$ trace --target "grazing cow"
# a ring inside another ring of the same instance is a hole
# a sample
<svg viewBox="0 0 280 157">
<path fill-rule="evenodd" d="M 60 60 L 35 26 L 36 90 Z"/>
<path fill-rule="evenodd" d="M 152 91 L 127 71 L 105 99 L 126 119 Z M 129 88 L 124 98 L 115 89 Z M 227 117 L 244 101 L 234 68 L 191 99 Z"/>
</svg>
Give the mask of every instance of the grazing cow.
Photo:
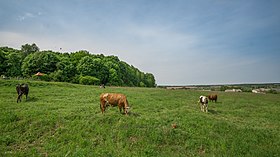
<svg viewBox="0 0 280 157">
<path fill-rule="evenodd" d="M 125 95 L 116 93 L 104 93 L 100 95 L 100 107 L 102 114 L 104 113 L 107 106 L 111 105 L 113 107 L 118 106 L 121 113 L 122 108 L 127 116 L 129 108 L 128 103 L 128 102 Z"/>
<path fill-rule="evenodd" d="M 100 84 L 100 88 L 105 88 L 105 84 Z"/>
<path fill-rule="evenodd" d="M 201 109 L 202 112 L 206 112 L 207 114 L 208 110 L 208 98 L 205 96 L 200 96 L 198 103 L 200 103 Z"/>
<path fill-rule="evenodd" d="M 208 98 L 211 102 L 215 101 L 216 104 L 217 100 L 217 96 L 218 98 L 217 94 L 211 94 L 207 96 Z"/>
<path fill-rule="evenodd" d="M 23 94 L 26 95 L 26 99 L 27 101 L 29 90 L 29 88 L 27 84 L 20 84 L 22 85 L 18 84 L 16 87 L 17 93 L 18 93 L 17 102 L 17 104 L 19 100 L 21 103 L 21 98 Z"/>
</svg>

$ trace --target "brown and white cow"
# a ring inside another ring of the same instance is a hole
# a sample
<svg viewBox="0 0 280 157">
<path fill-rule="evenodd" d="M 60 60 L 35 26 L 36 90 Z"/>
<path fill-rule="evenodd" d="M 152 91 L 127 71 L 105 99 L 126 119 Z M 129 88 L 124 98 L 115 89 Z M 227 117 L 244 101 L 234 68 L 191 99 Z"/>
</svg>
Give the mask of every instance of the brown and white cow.
<svg viewBox="0 0 280 157">
<path fill-rule="evenodd" d="M 217 94 L 211 94 L 207 96 L 208 98 L 211 102 L 215 101 L 215 104 L 217 102 L 217 98 L 218 98 Z"/>
<path fill-rule="evenodd" d="M 105 112 L 106 107 L 111 106 L 113 107 L 118 106 L 121 113 L 122 108 L 123 109 L 125 114 L 127 115 L 128 114 L 129 106 L 126 96 L 122 94 L 116 93 L 102 93 L 100 96 L 100 107 L 102 114 Z"/>
<path fill-rule="evenodd" d="M 208 110 L 208 98 L 205 96 L 200 96 L 198 103 L 200 103 L 201 110 L 202 112 L 206 112 L 207 114 Z"/>
<path fill-rule="evenodd" d="M 27 84 L 20 84 L 22 85 L 18 84 L 16 87 L 17 93 L 18 95 L 17 100 L 17 104 L 19 100 L 21 103 L 21 98 L 23 94 L 26 95 L 26 99 L 27 101 L 29 90 L 29 88 Z"/>
</svg>

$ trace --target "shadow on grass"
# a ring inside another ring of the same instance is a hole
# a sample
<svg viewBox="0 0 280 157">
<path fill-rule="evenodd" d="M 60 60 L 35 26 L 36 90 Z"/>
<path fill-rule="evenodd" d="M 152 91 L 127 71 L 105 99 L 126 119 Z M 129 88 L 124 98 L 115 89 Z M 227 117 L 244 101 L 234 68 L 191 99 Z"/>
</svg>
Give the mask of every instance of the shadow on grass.
<svg viewBox="0 0 280 157">
<path fill-rule="evenodd" d="M 212 114 L 217 114 L 221 113 L 221 112 L 209 109 L 208 112 Z"/>
<path fill-rule="evenodd" d="M 39 100 L 38 98 L 34 97 L 27 97 L 29 98 L 25 101 L 28 102 L 35 102 Z"/>
<path fill-rule="evenodd" d="M 128 112 L 128 115 L 131 116 L 136 117 L 140 117 L 140 114 L 138 113 L 132 112 Z"/>
<path fill-rule="evenodd" d="M 222 102 L 221 101 L 213 102 L 215 101 L 211 102 L 211 101 L 207 103 L 210 103 L 214 105 L 217 104 L 222 104 Z"/>
</svg>

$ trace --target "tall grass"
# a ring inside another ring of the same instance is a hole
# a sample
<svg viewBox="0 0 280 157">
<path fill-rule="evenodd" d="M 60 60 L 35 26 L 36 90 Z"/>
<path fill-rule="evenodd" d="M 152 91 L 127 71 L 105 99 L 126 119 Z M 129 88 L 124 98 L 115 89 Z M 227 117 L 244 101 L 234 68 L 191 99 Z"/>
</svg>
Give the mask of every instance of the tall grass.
<svg viewBox="0 0 280 157">
<path fill-rule="evenodd" d="M 184 90 L 170 90 L 151 88 L 140 88 L 108 87 L 104 89 L 95 86 L 73 85 L 75 84 L 32 81 L 28 81 L 30 89 L 29 98 L 26 102 L 24 97 L 21 103 L 16 103 L 16 95 L 15 85 L 22 82 L 14 81 L 0 80 L 0 156 L 280 156 L 280 117 L 279 113 L 280 105 L 279 94 L 267 94 L 261 95 L 249 93 L 230 93 L 218 92 L 218 102 L 209 104 L 209 114 L 201 112 L 197 103 L 198 98 L 201 94 L 205 95 L 209 92 Z M 99 106 L 99 95 L 104 92 L 118 92 L 127 95 L 129 103 L 132 108 L 128 116 L 119 113 L 118 108 L 109 108 L 102 115 Z M 176 124 L 176 128 L 172 128 L 172 124 Z"/>
</svg>

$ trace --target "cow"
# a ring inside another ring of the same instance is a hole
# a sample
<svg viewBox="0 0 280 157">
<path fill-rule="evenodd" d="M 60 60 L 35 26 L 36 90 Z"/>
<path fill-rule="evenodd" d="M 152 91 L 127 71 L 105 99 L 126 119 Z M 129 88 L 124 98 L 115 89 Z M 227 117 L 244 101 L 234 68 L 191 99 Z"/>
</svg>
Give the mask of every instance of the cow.
<svg viewBox="0 0 280 157">
<path fill-rule="evenodd" d="M 215 101 L 215 104 L 217 102 L 217 98 L 218 98 L 217 94 L 211 94 L 207 96 L 208 98 L 211 102 Z"/>
<path fill-rule="evenodd" d="M 100 88 L 105 88 L 105 84 L 100 84 Z"/>
<path fill-rule="evenodd" d="M 16 90 L 18 95 L 17 100 L 17 104 L 19 100 L 21 103 L 21 98 L 23 94 L 26 95 L 26 101 L 28 98 L 29 89 L 28 84 L 19 84 L 16 86 Z"/>
<path fill-rule="evenodd" d="M 126 96 L 122 94 L 116 93 L 102 93 L 100 96 L 100 107 L 102 114 L 105 112 L 106 107 L 110 106 L 111 105 L 113 107 L 118 106 L 120 111 L 120 114 L 122 109 L 123 109 L 125 114 L 127 115 L 128 114 L 129 106 Z"/>
<path fill-rule="evenodd" d="M 208 110 L 208 98 L 205 96 L 200 96 L 198 103 L 200 103 L 201 110 L 202 112 L 206 112 L 207 114 Z"/>
</svg>

